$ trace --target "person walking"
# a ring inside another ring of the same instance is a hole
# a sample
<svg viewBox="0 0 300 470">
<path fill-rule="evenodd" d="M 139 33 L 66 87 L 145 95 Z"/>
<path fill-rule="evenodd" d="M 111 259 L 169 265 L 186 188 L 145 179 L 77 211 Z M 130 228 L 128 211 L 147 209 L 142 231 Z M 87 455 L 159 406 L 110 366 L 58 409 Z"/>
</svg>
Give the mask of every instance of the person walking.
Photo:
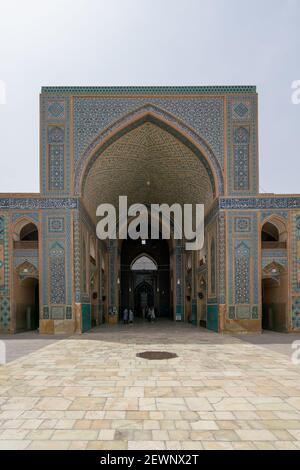
<svg viewBox="0 0 300 470">
<path fill-rule="evenodd" d="M 128 310 L 129 309 L 125 308 L 123 314 L 123 322 L 124 324 L 128 324 Z"/>
<path fill-rule="evenodd" d="M 153 322 L 155 321 L 155 313 L 154 306 L 152 306 L 152 308 L 150 310 L 150 321 Z"/>
<path fill-rule="evenodd" d="M 129 323 L 133 324 L 134 316 L 134 314 L 132 309 L 130 309 L 129 312 Z"/>
</svg>

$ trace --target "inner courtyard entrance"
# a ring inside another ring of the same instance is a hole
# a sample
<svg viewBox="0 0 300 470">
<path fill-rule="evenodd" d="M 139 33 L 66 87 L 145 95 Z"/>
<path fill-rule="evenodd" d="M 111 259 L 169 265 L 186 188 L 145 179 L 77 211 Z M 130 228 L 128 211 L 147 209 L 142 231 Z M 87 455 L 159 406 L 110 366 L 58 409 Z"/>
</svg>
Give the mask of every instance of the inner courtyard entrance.
<svg viewBox="0 0 300 470">
<path fill-rule="evenodd" d="M 158 240 L 133 240 L 129 239 L 122 242 L 121 257 L 121 280 L 120 297 L 121 315 L 125 308 L 132 309 L 136 318 L 146 319 L 148 309 L 154 307 L 156 317 L 173 318 L 173 311 L 170 281 L 170 253 L 168 241 L 162 239 Z"/>
<path fill-rule="evenodd" d="M 262 330 L 271 330 L 280 332 L 288 330 L 287 310 L 288 308 L 288 273 L 285 265 L 287 257 L 287 231 L 285 221 L 277 217 L 273 217 L 265 222 L 262 228 L 261 238 L 263 267 L 262 272 Z"/>
</svg>

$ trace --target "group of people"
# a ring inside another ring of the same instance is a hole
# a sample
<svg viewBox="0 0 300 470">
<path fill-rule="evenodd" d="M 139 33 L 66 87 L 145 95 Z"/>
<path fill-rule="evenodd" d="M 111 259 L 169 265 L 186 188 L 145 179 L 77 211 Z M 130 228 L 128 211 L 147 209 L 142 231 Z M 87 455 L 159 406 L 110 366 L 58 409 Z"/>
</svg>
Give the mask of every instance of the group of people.
<svg viewBox="0 0 300 470">
<path fill-rule="evenodd" d="M 143 318 L 148 320 L 150 322 L 154 322 L 156 318 L 155 310 L 154 306 L 150 307 L 147 306 L 143 308 Z"/>
<path fill-rule="evenodd" d="M 133 323 L 134 319 L 134 314 L 132 309 L 129 309 L 125 308 L 123 314 L 123 322 L 124 324 Z"/>
<path fill-rule="evenodd" d="M 147 319 L 150 322 L 154 322 L 156 319 L 156 315 L 154 306 L 150 307 L 146 306 L 147 307 L 143 307 L 142 311 L 143 319 Z M 126 324 L 132 324 L 134 321 L 134 313 L 132 309 L 125 308 L 123 312 L 123 323 Z"/>
</svg>

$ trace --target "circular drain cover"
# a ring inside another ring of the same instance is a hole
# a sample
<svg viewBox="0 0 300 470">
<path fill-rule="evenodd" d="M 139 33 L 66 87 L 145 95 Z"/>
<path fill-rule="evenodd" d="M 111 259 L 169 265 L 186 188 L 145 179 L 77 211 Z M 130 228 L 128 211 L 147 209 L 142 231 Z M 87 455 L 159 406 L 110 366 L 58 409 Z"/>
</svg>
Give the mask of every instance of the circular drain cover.
<svg viewBox="0 0 300 470">
<path fill-rule="evenodd" d="M 144 359 L 153 360 L 161 360 L 170 359 L 178 357 L 177 354 L 163 351 L 144 351 L 146 352 L 137 353 L 136 356 Z"/>
</svg>

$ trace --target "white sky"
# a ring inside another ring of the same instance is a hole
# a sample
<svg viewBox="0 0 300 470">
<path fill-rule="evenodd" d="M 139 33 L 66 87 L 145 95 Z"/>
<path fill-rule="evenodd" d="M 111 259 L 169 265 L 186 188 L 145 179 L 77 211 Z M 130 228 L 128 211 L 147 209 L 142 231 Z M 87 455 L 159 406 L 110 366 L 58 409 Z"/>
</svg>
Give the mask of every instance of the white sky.
<svg viewBox="0 0 300 470">
<path fill-rule="evenodd" d="M 260 186 L 267 192 L 300 193 L 300 105 L 291 104 L 291 83 L 300 78 L 300 0 L 150 0 L 0 0 L 0 79 L 6 83 L 6 104 L 0 104 L 0 192 L 39 192 L 39 133 L 39 92 L 42 85 L 234 85 L 257 85 L 259 94 L 260 154 Z"/>
</svg>

